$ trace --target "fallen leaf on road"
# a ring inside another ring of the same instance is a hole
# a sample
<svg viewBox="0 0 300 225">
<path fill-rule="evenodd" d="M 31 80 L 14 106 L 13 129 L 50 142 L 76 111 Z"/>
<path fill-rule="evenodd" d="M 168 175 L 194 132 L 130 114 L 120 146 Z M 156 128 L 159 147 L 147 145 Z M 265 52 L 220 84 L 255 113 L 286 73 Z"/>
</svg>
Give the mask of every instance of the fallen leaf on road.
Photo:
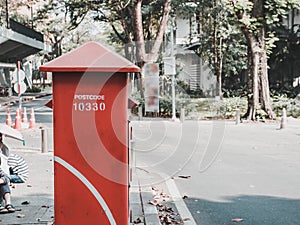
<svg viewBox="0 0 300 225">
<path fill-rule="evenodd" d="M 192 177 L 189 175 L 180 175 L 177 177 L 187 179 Z"/>
<path fill-rule="evenodd" d="M 20 218 L 24 218 L 25 216 L 25 214 L 18 214 L 17 217 Z"/>
<path fill-rule="evenodd" d="M 25 201 L 20 204 L 22 205 L 27 205 L 31 203 L 29 201 Z"/>
<path fill-rule="evenodd" d="M 240 218 L 235 218 L 230 221 L 232 222 L 241 222 L 245 220 L 241 218 Z"/>
<path fill-rule="evenodd" d="M 181 198 L 186 199 L 189 197 L 186 195 L 185 195 Z"/>
<path fill-rule="evenodd" d="M 142 222 L 140 218 L 138 217 L 137 219 L 132 222 L 135 224 L 137 224 Z"/>
<path fill-rule="evenodd" d="M 151 201 L 149 200 L 148 204 L 151 204 L 155 206 L 158 204 L 158 201 L 155 200 Z"/>
<path fill-rule="evenodd" d="M 158 188 L 152 186 L 152 188 L 151 186 L 152 190 L 157 191 L 159 191 Z"/>
</svg>

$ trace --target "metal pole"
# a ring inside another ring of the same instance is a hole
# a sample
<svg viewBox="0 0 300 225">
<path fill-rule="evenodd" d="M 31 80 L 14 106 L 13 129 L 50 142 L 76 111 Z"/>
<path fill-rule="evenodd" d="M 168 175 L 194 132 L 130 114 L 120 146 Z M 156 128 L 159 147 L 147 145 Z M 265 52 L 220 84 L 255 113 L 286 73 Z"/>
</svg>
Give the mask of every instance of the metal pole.
<svg viewBox="0 0 300 225">
<path fill-rule="evenodd" d="M 176 105 L 175 96 L 175 75 L 172 75 L 172 120 L 176 120 L 176 107 L 175 103 Z"/>
<path fill-rule="evenodd" d="M 22 109 L 22 101 L 21 86 L 20 88 L 21 84 L 20 71 L 20 61 L 16 62 L 18 63 L 17 74 L 17 79 L 18 89 L 17 87 L 18 91 L 19 103 L 19 108 Z"/>
<path fill-rule="evenodd" d="M 41 128 L 41 152 L 44 153 L 48 152 L 47 147 L 47 133 L 45 129 L 43 128 Z"/>
<path fill-rule="evenodd" d="M 175 74 L 171 74 L 172 78 L 172 84 L 171 82 L 172 88 L 172 120 L 176 120 L 176 104 L 175 97 L 176 99 L 175 92 Z M 173 21 L 172 19 L 170 39 L 171 43 L 171 58 L 175 57 L 174 56 L 174 42 L 173 25 Z M 173 65 L 173 61 L 172 59 L 172 64 L 171 66 L 175 67 L 174 63 Z"/>
</svg>

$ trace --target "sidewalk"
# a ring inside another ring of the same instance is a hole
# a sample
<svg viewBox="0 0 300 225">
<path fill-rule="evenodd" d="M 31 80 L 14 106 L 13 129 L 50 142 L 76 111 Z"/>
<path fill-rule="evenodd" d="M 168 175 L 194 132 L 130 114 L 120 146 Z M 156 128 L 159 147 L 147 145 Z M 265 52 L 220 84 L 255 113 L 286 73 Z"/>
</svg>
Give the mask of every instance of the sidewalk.
<svg viewBox="0 0 300 225">
<path fill-rule="evenodd" d="M 26 146 L 23 146 L 21 142 L 9 139 L 5 139 L 5 142 L 10 149 L 11 153 L 15 153 L 23 157 L 29 165 L 29 178 L 25 184 L 15 184 L 15 188 L 12 189 L 12 202 L 14 206 L 21 210 L 11 214 L 1 214 L 0 219 L 0 224 L 10 225 L 17 224 L 45 224 L 49 225 L 52 224 L 54 211 L 53 192 L 53 154 L 52 150 L 47 153 L 41 153 L 40 149 L 40 129 L 36 128 L 37 129 L 25 129 L 20 132 L 22 132 L 27 143 L 30 143 L 30 147 Z"/>
<path fill-rule="evenodd" d="M 25 184 L 16 184 L 14 189 L 12 189 L 12 203 L 19 210 L 14 213 L 0 215 L 0 225 L 25 225 L 30 224 L 41 225 L 45 224 L 47 225 L 54 224 L 54 186 L 53 182 L 54 178 L 53 165 L 53 149 L 48 148 L 48 152 L 44 153 L 41 152 L 41 131 L 38 127 L 34 129 L 22 129 L 21 132 L 24 136 L 26 143 L 24 147 L 20 141 L 13 140 L 8 138 L 4 140 L 5 144 L 11 149 L 11 153 L 15 153 L 23 157 L 27 162 L 30 170 L 29 179 Z M 129 224 L 160 225 L 157 209 L 154 204 L 150 204 L 153 200 L 154 195 L 151 187 L 141 186 L 142 181 L 140 181 L 139 174 L 136 170 L 132 170 L 129 198 L 130 219 Z M 18 103 L 19 99 L 16 95 L 11 97 L 4 97 L 0 98 L 0 102 L 1 106 L 5 106 Z M 23 96 L 23 100 L 28 101 L 50 94 L 48 89 L 46 92 Z M 49 124 L 44 126 L 48 131 L 48 142 L 53 142 L 52 128 Z M 151 175 L 143 174 L 142 180 L 151 179 Z M 48 145 L 53 147 L 53 144 Z"/>
</svg>

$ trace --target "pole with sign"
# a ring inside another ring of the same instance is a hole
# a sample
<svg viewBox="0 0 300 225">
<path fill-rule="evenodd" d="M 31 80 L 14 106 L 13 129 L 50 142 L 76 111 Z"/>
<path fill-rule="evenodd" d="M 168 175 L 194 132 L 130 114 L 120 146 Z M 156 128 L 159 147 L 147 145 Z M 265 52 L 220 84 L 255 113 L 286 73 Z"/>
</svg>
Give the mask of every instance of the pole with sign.
<svg viewBox="0 0 300 225">
<path fill-rule="evenodd" d="M 15 81 L 14 87 L 14 91 L 18 94 L 19 100 L 19 108 L 22 108 L 22 94 L 25 93 L 26 89 L 26 85 L 24 81 L 25 77 L 25 73 L 24 71 L 20 69 L 20 61 L 18 61 L 17 71 L 16 72 L 13 76 L 13 81 Z"/>
</svg>

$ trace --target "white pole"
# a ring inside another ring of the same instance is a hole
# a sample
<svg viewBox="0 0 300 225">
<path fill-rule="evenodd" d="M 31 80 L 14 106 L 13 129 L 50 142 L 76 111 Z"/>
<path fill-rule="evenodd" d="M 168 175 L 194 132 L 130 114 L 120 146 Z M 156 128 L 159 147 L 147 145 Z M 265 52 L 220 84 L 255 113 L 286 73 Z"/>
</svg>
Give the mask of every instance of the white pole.
<svg viewBox="0 0 300 225">
<path fill-rule="evenodd" d="M 175 93 L 175 75 L 172 75 L 172 120 L 176 120 L 176 108 Z"/>
<path fill-rule="evenodd" d="M 19 91 L 17 91 L 19 99 L 19 109 L 22 109 L 22 96 L 20 88 L 21 84 L 20 71 L 20 61 L 18 61 L 17 64 L 17 84 L 18 84 L 17 88 L 18 86 L 17 90 Z"/>
<path fill-rule="evenodd" d="M 284 107 L 282 110 L 282 114 L 280 126 L 280 129 L 282 129 L 286 128 L 287 117 L 286 110 Z"/>
<path fill-rule="evenodd" d="M 172 88 L 172 120 L 176 120 L 176 101 L 175 90 L 175 73 L 173 73 L 172 75 L 171 73 L 172 79 L 172 84 L 171 82 Z M 171 20 L 171 28 L 170 32 L 171 32 L 170 36 L 171 46 L 171 57 L 173 60 L 174 56 L 174 43 L 173 24 L 173 20 Z M 173 69 L 175 72 L 175 60 L 173 61 L 172 59 L 172 65 L 170 66 L 174 67 Z"/>
</svg>

